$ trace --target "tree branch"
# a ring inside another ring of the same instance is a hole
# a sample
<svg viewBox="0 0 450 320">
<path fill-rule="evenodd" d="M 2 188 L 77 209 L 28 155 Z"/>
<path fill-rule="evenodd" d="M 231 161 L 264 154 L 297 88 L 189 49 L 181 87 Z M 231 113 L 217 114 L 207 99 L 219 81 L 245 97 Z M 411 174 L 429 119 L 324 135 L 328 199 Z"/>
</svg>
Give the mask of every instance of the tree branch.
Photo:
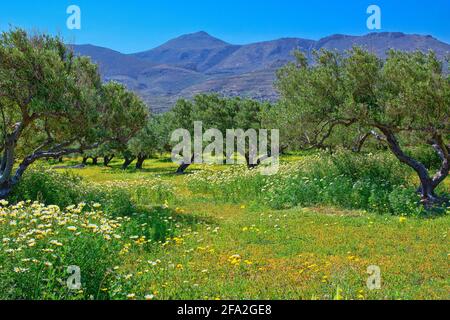
<svg viewBox="0 0 450 320">
<path fill-rule="evenodd" d="M 432 146 L 441 159 L 441 166 L 437 173 L 432 177 L 432 183 L 433 187 L 436 187 L 448 176 L 450 168 L 450 163 L 449 148 L 445 144 L 443 140 L 441 135 L 436 134 L 430 142 Z"/>
<path fill-rule="evenodd" d="M 81 154 L 87 150 L 91 150 L 96 148 L 101 144 L 96 143 L 89 146 L 81 146 L 77 148 L 72 148 L 64 149 L 56 151 L 55 148 L 45 151 L 38 151 L 27 157 L 21 162 L 14 176 L 11 180 L 11 184 L 14 185 L 18 183 L 24 172 L 27 168 L 37 160 L 43 158 L 54 158 L 56 159 L 66 155 L 78 153 Z"/>
</svg>

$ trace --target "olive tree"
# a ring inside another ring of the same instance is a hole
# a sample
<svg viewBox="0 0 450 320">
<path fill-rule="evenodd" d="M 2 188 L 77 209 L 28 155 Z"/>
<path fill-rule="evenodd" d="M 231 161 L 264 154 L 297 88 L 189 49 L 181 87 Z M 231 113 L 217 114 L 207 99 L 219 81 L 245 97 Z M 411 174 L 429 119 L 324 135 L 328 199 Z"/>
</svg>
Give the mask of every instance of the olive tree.
<svg viewBox="0 0 450 320">
<path fill-rule="evenodd" d="M 146 124 L 148 117 L 147 107 L 143 101 L 132 92 L 128 91 L 123 85 L 115 82 L 111 82 L 105 85 L 104 103 L 109 104 L 108 124 L 110 128 L 114 128 L 109 133 L 110 138 L 107 147 L 112 148 L 108 151 L 110 152 L 114 151 L 123 155 L 125 159 L 123 167 L 125 169 L 135 159 L 128 150 L 127 147 L 129 140 L 135 136 Z M 105 151 L 102 147 L 100 151 Z"/>
<path fill-rule="evenodd" d="M 408 53 L 397 51 L 390 51 L 385 61 L 363 49 L 356 47 L 344 54 L 327 51 L 316 52 L 314 64 L 309 65 L 306 58 L 300 53 L 296 53 L 296 62 L 287 65 L 279 71 L 277 85 L 281 95 L 281 100 L 278 114 L 282 120 L 279 125 L 291 128 L 290 135 L 301 147 L 321 146 L 328 141 L 332 141 L 335 130 L 344 130 L 349 134 L 355 134 L 355 127 L 383 143 L 400 161 L 414 170 L 420 181 L 419 192 L 426 207 L 445 200 L 436 195 L 435 189 L 449 174 L 450 102 L 450 79 L 443 71 L 443 66 L 432 51 L 427 54 L 419 52 Z M 437 172 L 433 175 L 425 165 L 405 152 L 405 141 L 411 141 L 413 136 L 415 143 L 432 147 L 442 161 Z"/>
<path fill-rule="evenodd" d="M 124 130 L 128 133 L 136 129 L 127 127 L 132 123 L 129 118 L 134 117 L 133 122 L 146 117 L 146 110 L 143 104 L 133 107 L 129 116 L 122 118 L 121 116 L 129 112 L 127 104 L 121 104 L 111 89 L 115 84 L 102 85 L 97 66 L 87 58 L 75 56 L 64 44 L 61 39 L 45 35 L 30 35 L 19 28 L 1 34 L 0 39 L 0 147 L 2 154 L 0 169 L 0 198 L 6 197 L 20 180 L 27 168 L 36 161 L 43 158 L 59 158 L 65 155 L 82 153 L 96 148 L 106 141 L 123 138 L 122 134 L 115 134 Z M 137 99 L 134 95 L 131 100 Z"/>
<path fill-rule="evenodd" d="M 173 125 L 174 129 L 182 128 L 188 130 L 193 138 L 194 130 L 194 122 L 198 121 L 202 123 L 204 129 L 208 129 L 213 128 L 218 130 L 225 136 L 228 130 L 241 129 L 245 131 L 249 129 L 261 129 L 261 112 L 265 105 L 255 100 L 238 98 L 239 97 L 232 98 L 222 97 L 216 94 L 200 94 L 195 96 L 191 102 L 183 99 L 179 100 L 171 112 L 173 115 Z M 190 164 L 186 163 L 182 163 L 178 168 L 177 173 L 184 173 Z M 255 164 L 250 163 L 250 157 L 247 151 L 243 155 L 246 159 L 249 168 L 254 167 Z M 191 164 L 194 160 L 194 154 L 192 150 Z M 260 159 L 259 162 L 265 159 Z"/>
<path fill-rule="evenodd" d="M 168 150 L 167 146 L 169 145 L 170 133 L 170 127 L 168 122 L 166 121 L 168 117 L 169 113 L 160 115 L 156 115 L 150 118 L 147 123 L 128 143 L 128 149 L 136 158 L 136 169 L 142 169 L 145 160 L 155 156 L 158 153 L 162 153 Z"/>
</svg>

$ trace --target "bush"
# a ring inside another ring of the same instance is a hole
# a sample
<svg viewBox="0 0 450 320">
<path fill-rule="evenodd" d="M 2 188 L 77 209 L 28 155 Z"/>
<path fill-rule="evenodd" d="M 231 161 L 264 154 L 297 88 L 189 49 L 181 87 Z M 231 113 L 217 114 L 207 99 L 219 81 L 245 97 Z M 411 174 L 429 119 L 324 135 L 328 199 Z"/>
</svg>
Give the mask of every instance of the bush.
<svg viewBox="0 0 450 320">
<path fill-rule="evenodd" d="M 329 170 L 335 169 L 336 170 L 335 174 L 345 176 L 352 179 L 352 181 L 369 180 L 373 182 L 377 182 L 386 183 L 390 185 L 395 185 L 403 183 L 409 178 L 412 172 L 409 168 L 403 165 L 390 153 L 365 154 L 342 151 L 330 157 L 333 165 Z"/>
<path fill-rule="evenodd" d="M 423 211 L 413 185 L 409 184 L 410 170 L 389 154 L 358 154 L 342 152 L 332 156 L 324 155 L 310 159 L 310 163 L 295 175 L 288 176 L 286 181 L 269 191 L 266 198 L 270 204 L 276 208 L 299 205 L 306 206 L 321 204 L 326 204 L 351 209 L 360 209 L 380 213 L 387 213 L 399 215 L 416 215 L 422 213 Z M 283 201 L 287 194 L 290 194 L 288 203 Z"/>
<path fill-rule="evenodd" d="M 31 168 L 25 172 L 19 184 L 15 186 L 13 193 L 9 196 L 9 201 L 15 203 L 15 202 L 31 200 L 32 201 L 38 201 L 48 205 L 52 204 L 64 207 L 81 202 L 80 195 L 80 186 L 82 181 L 81 177 L 75 175 L 67 172 L 61 173 L 41 167 Z"/>
<path fill-rule="evenodd" d="M 429 169 L 435 169 L 439 168 L 441 164 L 441 160 L 436 152 L 430 147 L 415 147 L 411 148 L 408 148 L 407 151 L 408 154 L 422 163 Z"/>
<path fill-rule="evenodd" d="M 366 154 L 358 154 L 342 151 L 332 156 L 326 153 L 305 157 L 300 163 L 291 163 L 282 165 L 277 175 L 266 177 L 260 175 L 257 170 L 249 170 L 237 166 L 218 173 L 202 172 L 193 175 L 190 182 L 191 187 L 197 191 L 210 193 L 217 199 L 238 203 L 244 201 L 252 201 L 265 204 L 274 209 L 284 209 L 298 206 L 331 205 L 351 209 L 360 209 L 380 213 L 388 213 L 398 215 L 418 215 L 424 212 L 410 178 L 413 173 L 409 168 L 403 165 L 390 153 Z"/>
<path fill-rule="evenodd" d="M 423 206 L 420 205 L 420 196 L 416 193 L 416 189 L 412 187 L 397 186 L 392 189 L 389 195 L 389 200 L 390 208 L 393 213 L 397 215 L 419 215 L 424 213 Z"/>
<path fill-rule="evenodd" d="M 132 195 L 130 191 L 123 187 L 105 186 L 99 186 L 85 183 L 80 176 L 67 172 L 59 172 L 51 169 L 40 167 L 36 167 L 26 171 L 21 181 L 14 189 L 8 200 L 13 203 L 21 201 L 37 201 L 49 205 L 56 205 L 62 208 L 83 202 L 90 206 L 95 203 L 100 203 L 106 212 L 116 216 L 132 215 L 136 210 L 136 207 L 132 200 Z"/>
</svg>

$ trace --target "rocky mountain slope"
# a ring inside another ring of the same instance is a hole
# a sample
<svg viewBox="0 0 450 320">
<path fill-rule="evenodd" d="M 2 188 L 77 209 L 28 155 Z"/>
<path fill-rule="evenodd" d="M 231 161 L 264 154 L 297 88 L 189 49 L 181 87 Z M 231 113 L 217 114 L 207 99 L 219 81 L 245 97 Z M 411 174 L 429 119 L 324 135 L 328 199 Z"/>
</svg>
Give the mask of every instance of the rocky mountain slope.
<svg viewBox="0 0 450 320">
<path fill-rule="evenodd" d="M 411 35 L 398 32 L 389 32 L 373 33 L 363 36 L 333 35 L 316 41 L 296 38 L 287 38 L 244 45 L 229 44 L 202 31 L 181 36 L 151 50 L 129 55 L 105 48 L 89 45 L 73 45 L 74 50 L 77 54 L 89 56 L 100 65 L 101 74 L 105 81 L 115 80 L 125 84 L 132 90 L 136 91 L 149 105 L 154 112 L 163 112 L 170 108 L 179 97 L 189 98 L 198 93 L 205 92 L 215 92 L 230 96 L 239 95 L 264 100 L 274 100 L 278 97 L 273 85 L 276 70 L 288 62 L 293 60 L 292 51 L 298 48 L 311 58 L 313 50 L 328 49 L 347 50 L 356 45 L 365 47 L 381 57 L 385 57 L 387 51 L 392 48 L 407 51 L 420 50 L 425 51 L 434 50 L 442 60 L 450 51 L 450 45 L 436 39 L 431 36 Z"/>
</svg>

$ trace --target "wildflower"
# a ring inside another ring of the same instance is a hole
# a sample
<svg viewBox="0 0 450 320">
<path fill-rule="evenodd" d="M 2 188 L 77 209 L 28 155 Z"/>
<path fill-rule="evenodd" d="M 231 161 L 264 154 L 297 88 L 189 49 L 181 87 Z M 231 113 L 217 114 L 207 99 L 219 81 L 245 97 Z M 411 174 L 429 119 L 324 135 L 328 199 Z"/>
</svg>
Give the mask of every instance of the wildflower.
<svg viewBox="0 0 450 320">
<path fill-rule="evenodd" d="M 336 292 L 336 293 L 334 297 L 334 300 L 343 300 L 342 292 L 342 288 L 341 290 L 338 286 Z"/>
<path fill-rule="evenodd" d="M 36 244 L 35 239 L 30 239 L 27 244 L 28 244 L 29 247 L 34 247 Z"/>
<path fill-rule="evenodd" d="M 174 237 L 173 240 L 174 240 L 176 245 L 179 245 L 183 244 L 184 240 L 183 239 L 178 237 Z"/>
<path fill-rule="evenodd" d="M 0 199 L 0 205 L 5 206 L 6 206 L 10 203 L 6 200 L 2 199 L 1 201 Z"/>
<path fill-rule="evenodd" d="M 62 243 L 57 241 L 58 240 L 51 240 L 49 243 L 56 246 L 63 246 L 63 244 Z"/>
<path fill-rule="evenodd" d="M 94 206 L 92 207 L 97 209 L 101 207 L 101 204 L 99 203 L 95 203 L 92 205 Z"/>
<path fill-rule="evenodd" d="M 86 227 L 89 229 L 98 229 L 98 226 L 94 224 L 90 224 Z"/>
<path fill-rule="evenodd" d="M 399 220 L 400 223 L 403 223 L 407 221 L 407 218 L 405 217 L 400 217 Z"/>
<path fill-rule="evenodd" d="M 14 270 L 14 272 L 19 273 L 23 273 L 28 271 L 30 269 L 25 268 L 15 267 Z"/>
<path fill-rule="evenodd" d="M 68 229 L 67 230 L 71 231 L 75 231 L 78 229 L 74 226 L 70 226 L 66 228 Z"/>
<path fill-rule="evenodd" d="M 359 290 L 358 293 L 357 298 L 360 299 L 365 299 L 364 294 L 364 290 Z"/>
<path fill-rule="evenodd" d="M 151 300 L 155 297 L 154 296 L 153 294 L 148 294 L 150 295 L 145 295 L 145 300 Z"/>
<path fill-rule="evenodd" d="M 183 270 L 183 265 L 181 264 L 177 264 L 176 269 L 181 270 Z"/>
<path fill-rule="evenodd" d="M 233 255 L 228 258 L 228 260 L 231 264 L 235 266 L 240 264 L 241 260 L 241 256 L 237 254 Z"/>
<path fill-rule="evenodd" d="M 133 293 L 129 294 L 127 294 L 127 298 L 131 300 L 135 299 L 136 295 Z"/>
</svg>

